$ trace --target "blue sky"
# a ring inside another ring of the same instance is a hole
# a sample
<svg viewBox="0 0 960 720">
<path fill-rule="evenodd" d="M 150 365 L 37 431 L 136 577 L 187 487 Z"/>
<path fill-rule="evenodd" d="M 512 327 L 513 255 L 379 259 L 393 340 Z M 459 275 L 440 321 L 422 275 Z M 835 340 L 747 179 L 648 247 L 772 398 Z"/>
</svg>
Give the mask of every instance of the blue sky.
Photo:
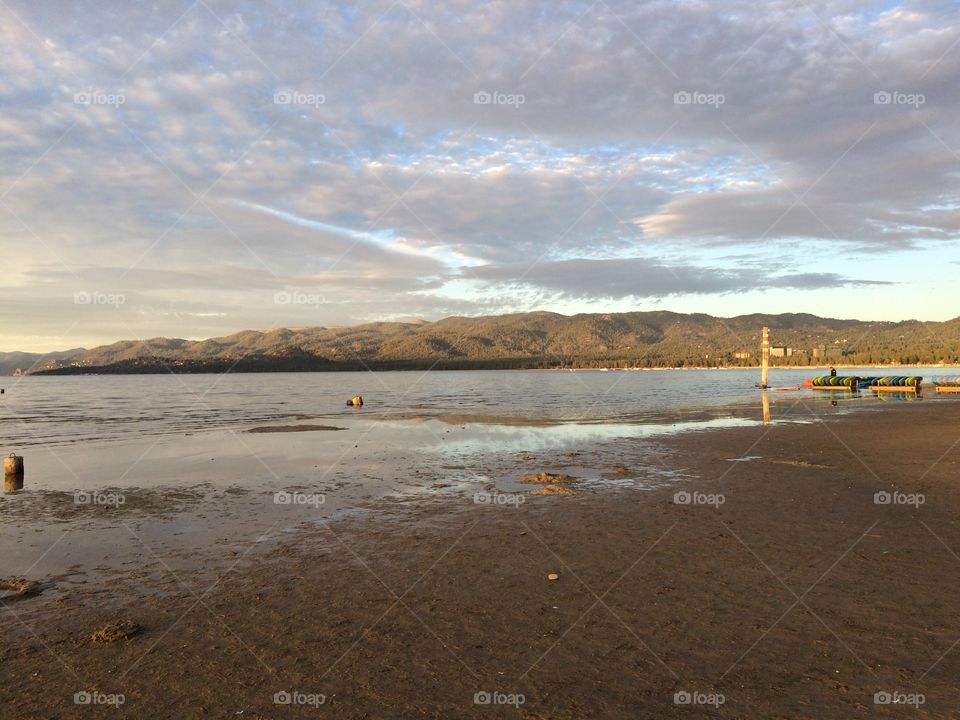
<svg viewBox="0 0 960 720">
<path fill-rule="evenodd" d="M 188 2 L 6 2 L 0 9 L 0 252 L 0 350 L 48 350 L 159 336 L 198 338 L 280 326 L 327 325 L 547 309 L 565 313 L 664 309 L 729 316 L 757 312 L 802 312 L 867 319 L 946 319 L 958 315 L 960 126 L 954 121 L 960 109 L 960 6 L 946 2 L 617 1 L 528 3 L 406 0 L 345 3 Z"/>
</svg>

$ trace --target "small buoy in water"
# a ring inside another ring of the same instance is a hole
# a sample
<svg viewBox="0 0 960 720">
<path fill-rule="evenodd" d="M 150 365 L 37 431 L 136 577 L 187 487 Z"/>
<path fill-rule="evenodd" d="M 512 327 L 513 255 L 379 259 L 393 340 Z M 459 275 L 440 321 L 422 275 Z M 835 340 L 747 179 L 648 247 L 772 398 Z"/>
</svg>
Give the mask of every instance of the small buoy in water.
<svg viewBox="0 0 960 720">
<path fill-rule="evenodd" d="M 355 395 L 354 397 L 347 401 L 346 405 L 356 407 L 363 406 L 363 398 L 359 395 Z"/>
<path fill-rule="evenodd" d="M 24 466 L 23 457 L 11 453 L 9 456 L 4 458 L 4 473 L 5 477 L 4 488 L 5 492 L 12 492 L 22 489 L 24 484 Z"/>
<path fill-rule="evenodd" d="M 552 573 L 548 574 L 547 579 L 550 581 L 555 581 L 559 579 L 559 575 L 556 573 Z"/>
</svg>

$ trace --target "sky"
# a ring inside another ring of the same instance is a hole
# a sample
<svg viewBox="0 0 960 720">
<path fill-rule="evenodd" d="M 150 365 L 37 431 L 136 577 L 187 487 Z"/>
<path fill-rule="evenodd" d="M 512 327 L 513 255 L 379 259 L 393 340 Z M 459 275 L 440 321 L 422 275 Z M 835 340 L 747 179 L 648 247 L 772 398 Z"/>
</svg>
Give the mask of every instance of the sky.
<svg viewBox="0 0 960 720">
<path fill-rule="evenodd" d="M 205 338 L 242 330 L 546 310 L 562 313 L 661 310 L 730 316 L 758 312 L 804 312 L 843 318 L 944 320 L 960 315 L 960 191 L 960 4 L 955 2 L 604 0 L 568 2 L 373 0 L 357 4 L 270 0 L 173 2 L 2 0 L 0 15 L 0 351 L 47 351 L 159 336 Z"/>
</svg>

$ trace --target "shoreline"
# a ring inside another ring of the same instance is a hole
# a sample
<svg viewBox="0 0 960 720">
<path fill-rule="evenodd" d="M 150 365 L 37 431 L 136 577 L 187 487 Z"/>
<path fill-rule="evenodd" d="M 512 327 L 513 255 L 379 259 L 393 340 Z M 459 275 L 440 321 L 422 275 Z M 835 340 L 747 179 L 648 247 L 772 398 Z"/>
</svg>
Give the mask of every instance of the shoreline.
<svg viewBox="0 0 960 720">
<path fill-rule="evenodd" d="M 352 365 L 335 368 L 318 368 L 305 370 L 291 369 L 263 369 L 231 368 L 227 370 L 197 369 L 164 366 L 152 367 L 140 371 L 120 369 L 99 368 L 95 371 L 86 371 L 81 367 L 66 367 L 6 376 L 19 379 L 30 377 L 129 376 L 164 375 L 221 375 L 233 373 L 245 375 L 268 374 L 329 373 L 375 372 L 384 373 L 423 372 L 427 370 L 435 372 L 612 372 L 625 372 L 727 370 L 760 370 L 761 365 L 695 365 L 652 367 L 616 367 L 612 366 L 590 367 L 505 367 L 498 366 L 482 367 L 435 365 L 418 362 L 406 367 L 382 367 L 375 363 L 369 365 Z M 919 362 L 910 364 L 869 364 L 770 365 L 771 371 L 786 370 L 848 369 L 853 368 L 889 369 L 924 367 L 943 369 L 960 368 L 960 364 L 931 364 Z"/>
<path fill-rule="evenodd" d="M 535 454 L 527 464 L 555 473 L 575 463 L 658 469 L 663 482 L 641 489 L 574 485 L 573 497 L 526 497 L 521 504 L 474 503 L 470 497 L 436 494 L 378 504 L 378 511 L 300 527 L 295 535 L 260 554 L 251 545 L 214 585 L 183 571 L 176 578 L 154 557 L 143 560 L 165 583 L 135 574 L 57 596 L 27 598 L 6 603 L 0 698 L 13 717 L 73 716 L 72 694 L 81 691 L 124 694 L 121 717 L 277 716 L 278 710 L 306 716 L 317 708 L 276 708 L 272 697 L 282 691 L 324 696 L 324 709 L 341 717 L 435 717 L 601 717 L 688 717 L 692 710 L 729 717 L 892 717 L 897 710 L 873 704 L 875 692 L 923 695 L 912 717 L 947 717 L 960 699 L 953 680 L 960 669 L 960 652 L 953 652 L 960 601 L 952 551 L 960 551 L 960 451 L 956 409 L 947 402 L 900 404 L 821 419 L 811 407 L 793 407 L 807 421 L 711 430 L 624 441 L 598 455 L 574 447 Z M 103 645 L 89 639 L 94 631 L 124 618 L 144 627 L 130 639 Z M 674 702 L 676 692 L 725 699 L 718 707 L 693 708 Z M 474 704 L 478 692 L 525 698 L 517 708 Z M 923 497 L 923 503 L 877 505 L 874 495 L 881 492 Z M 424 487 L 444 478 L 423 478 Z"/>
</svg>

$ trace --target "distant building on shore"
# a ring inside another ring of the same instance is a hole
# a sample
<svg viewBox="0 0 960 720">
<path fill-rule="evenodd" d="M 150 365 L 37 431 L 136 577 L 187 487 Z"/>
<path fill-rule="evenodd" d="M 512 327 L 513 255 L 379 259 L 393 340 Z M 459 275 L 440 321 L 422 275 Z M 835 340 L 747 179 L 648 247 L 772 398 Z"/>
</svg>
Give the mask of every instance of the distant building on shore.
<svg viewBox="0 0 960 720">
<path fill-rule="evenodd" d="M 783 346 L 770 346 L 770 357 L 791 357 L 793 354 L 793 350 L 791 347 Z"/>
<path fill-rule="evenodd" d="M 740 360 L 746 360 L 751 358 L 751 353 L 747 352 L 734 352 L 734 358 Z"/>
</svg>

